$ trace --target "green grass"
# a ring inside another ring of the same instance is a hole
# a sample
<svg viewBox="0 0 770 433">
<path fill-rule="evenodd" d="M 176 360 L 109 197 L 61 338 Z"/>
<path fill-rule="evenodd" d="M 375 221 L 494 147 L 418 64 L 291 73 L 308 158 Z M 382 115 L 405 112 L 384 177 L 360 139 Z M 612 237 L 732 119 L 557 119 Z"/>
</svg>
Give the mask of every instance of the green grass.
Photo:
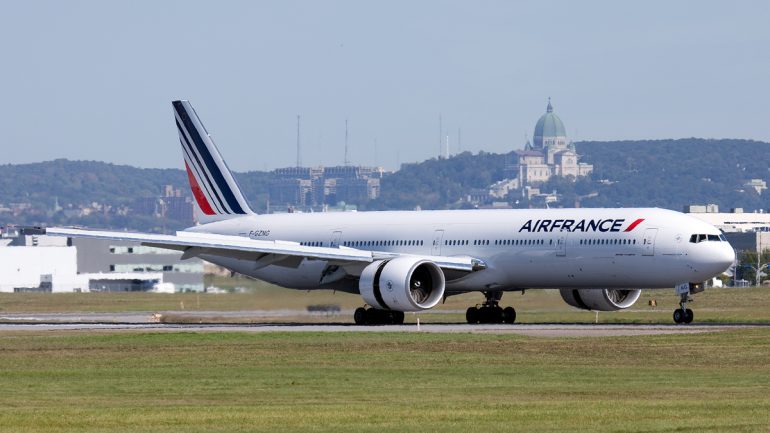
<svg viewBox="0 0 770 433">
<path fill-rule="evenodd" d="M 535 338 L 512 335 L 335 333 L 331 334 L 297 333 L 108 333 L 97 335 L 62 333 L 21 333 L 0 335 L 0 432 L 237 432 L 264 431 L 337 432 L 499 432 L 517 431 L 620 432 L 761 432 L 770 430 L 770 329 L 752 329 L 708 334 L 605 338 Z"/>
</svg>

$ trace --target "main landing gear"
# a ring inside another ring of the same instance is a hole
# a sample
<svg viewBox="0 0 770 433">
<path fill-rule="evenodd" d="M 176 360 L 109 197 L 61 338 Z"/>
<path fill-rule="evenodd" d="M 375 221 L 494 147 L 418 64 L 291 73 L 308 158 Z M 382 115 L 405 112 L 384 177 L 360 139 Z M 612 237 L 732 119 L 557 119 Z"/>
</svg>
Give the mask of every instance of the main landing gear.
<svg viewBox="0 0 770 433">
<path fill-rule="evenodd" d="M 357 325 L 378 325 L 399 324 L 403 324 L 405 316 L 404 312 L 388 310 L 383 310 L 372 308 L 366 308 L 360 307 L 355 310 L 354 315 L 354 320 Z"/>
<path fill-rule="evenodd" d="M 479 307 L 474 306 L 467 309 L 466 314 L 466 319 L 469 324 L 475 324 L 479 323 L 486 324 L 497 324 L 501 323 L 514 324 L 516 317 L 516 312 L 514 308 L 510 306 L 502 309 L 499 305 L 503 292 L 498 291 L 496 292 L 483 292 L 486 298 L 485 302 Z"/>
</svg>

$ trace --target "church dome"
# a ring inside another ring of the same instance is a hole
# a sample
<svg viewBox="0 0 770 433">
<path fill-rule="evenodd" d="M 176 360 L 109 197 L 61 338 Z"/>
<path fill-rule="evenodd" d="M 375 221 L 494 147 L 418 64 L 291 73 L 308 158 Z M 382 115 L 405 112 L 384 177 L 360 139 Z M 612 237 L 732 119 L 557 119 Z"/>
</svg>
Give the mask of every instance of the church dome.
<svg viewBox="0 0 770 433">
<path fill-rule="evenodd" d="M 541 116 L 536 125 L 533 139 L 535 147 L 539 147 L 541 148 L 546 145 L 554 143 L 554 141 L 563 141 L 566 137 L 566 131 L 563 123 L 557 115 L 553 113 L 553 108 L 549 99 L 547 107 L 547 112 Z M 563 138 L 560 140 L 547 140 L 550 138 L 555 138 L 557 137 Z M 545 138 L 546 143 L 543 142 Z"/>
</svg>

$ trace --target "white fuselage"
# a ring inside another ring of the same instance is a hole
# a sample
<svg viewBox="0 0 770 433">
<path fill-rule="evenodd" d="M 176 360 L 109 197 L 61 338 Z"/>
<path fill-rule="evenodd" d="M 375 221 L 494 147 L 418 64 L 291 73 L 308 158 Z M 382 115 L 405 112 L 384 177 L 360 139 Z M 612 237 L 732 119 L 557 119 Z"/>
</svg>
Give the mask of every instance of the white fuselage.
<svg viewBox="0 0 770 433">
<path fill-rule="evenodd" d="M 653 208 L 619 208 L 612 209 L 467 210 L 272 214 L 241 217 L 194 227 L 190 231 L 242 236 L 254 239 L 289 241 L 315 246 L 348 248 L 429 256 L 468 256 L 481 259 L 488 266 L 484 270 L 447 278 L 447 292 L 458 292 L 476 290 L 512 290 L 526 288 L 671 288 L 680 283 L 704 281 L 725 271 L 734 261 L 734 250 L 713 226 L 678 212 Z M 328 288 L 357 291 L 355 278 L 322 285 L 320 279 L 328 264 L 322 260 L 302 259 L 291 266 L 272 265 L 256 269 L 253 261 L 207 255 L 206 259 L 244 274 L 289 288 L 304 289 Z M 356 276 L 356 268 L 351 268 L 350 274 Z"/>
</svg>

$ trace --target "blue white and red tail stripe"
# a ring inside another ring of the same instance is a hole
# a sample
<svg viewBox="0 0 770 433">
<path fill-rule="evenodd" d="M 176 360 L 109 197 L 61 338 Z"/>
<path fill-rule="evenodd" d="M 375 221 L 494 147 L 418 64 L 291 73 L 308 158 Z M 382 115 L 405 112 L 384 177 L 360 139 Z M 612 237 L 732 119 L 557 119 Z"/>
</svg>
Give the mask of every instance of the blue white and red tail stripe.
<svg viewBox="0 0 770 433">
<path fill-rule="evenodd" d="M 236 181 L 213 141 L 189 102 L 185 100 L 172 101 L 176 123 L 183 152 L 188 179 L 195 199 L 196 207 L 196 216 L 199 222 L 204 223 L 246 215 L 253 214 Z"/>
</svg>

